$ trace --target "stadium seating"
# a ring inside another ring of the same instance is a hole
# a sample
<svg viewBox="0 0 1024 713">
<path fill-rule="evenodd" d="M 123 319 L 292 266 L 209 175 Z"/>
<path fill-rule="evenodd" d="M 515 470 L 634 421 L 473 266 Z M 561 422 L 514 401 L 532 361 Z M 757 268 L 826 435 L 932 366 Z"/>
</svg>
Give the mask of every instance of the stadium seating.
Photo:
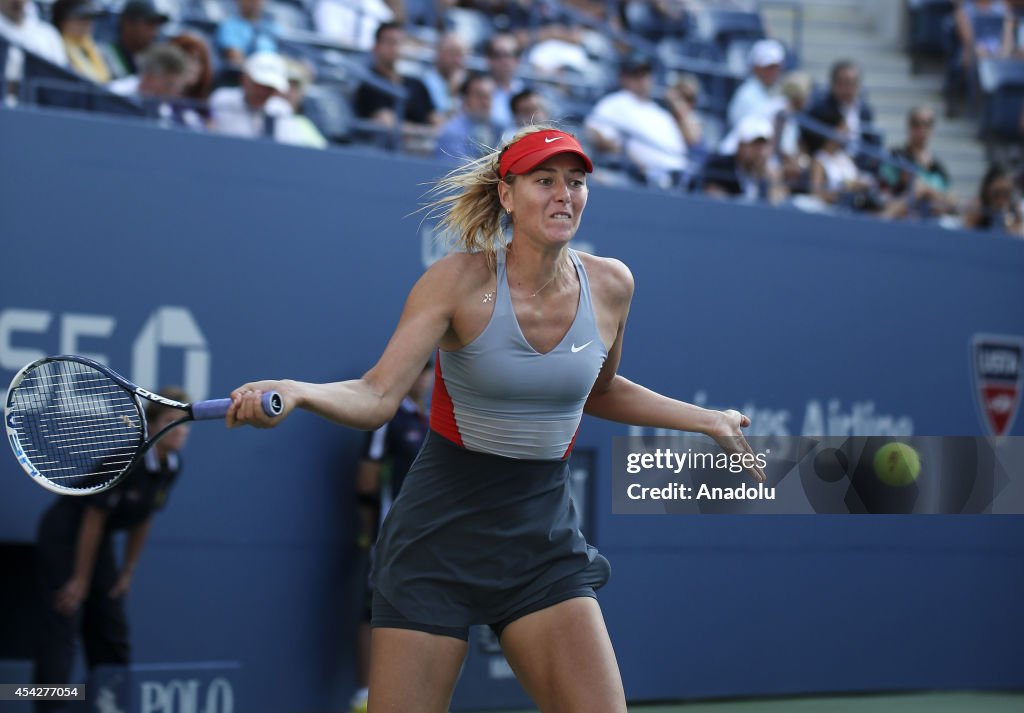
<svg viewBox="0 0 1024 713">
<path fill-rule="evenodd" d="M 954 0 L 908 0 L 907 47 L 911 57 L 911 72 L 917 74 L 921 69 L 921 64 L 925 58 L 939 59 L 945 57 L 948 49 L 948 39 L 946 35 L 949 29 L 954 7 Z"/>
<path fill-rule="evenodd" d="M 142 103 L 136 99 L 115 94 L 103 87 L 83 78 L 72 71 L 53 64 L 30 52 L 24 52 L 25 58 L 19 98 L 22 103 L 109 114 L 143 117 L 148 114 Z"/>
<path fill-rule="evenodd" d="M 345 98 L 341 89 L 325 84 L 318 84 L 308 87 L 303 104 L 303 112 L 329 141 L 336 143 L 347 143 L 351 141 L 353 126 L 355 119 L 349 103 Z"/>
<path fill-rule="evenodd" d="M 518 78 L 546 98 L 552 118 L 574 128 L 581 126 L 596 100 L 617 88 L 618 61 L 624 47 L 648 54 L 655 67 L 654 99 L 661 101 L 669 84 L 684 72 L 696 76 L 701 86 L 697 115 L 703 128 L 705 150 L 713 152 L 725 132 L 727 108 L 733 93 L 748 74 L 747 53 L 751 44 L 768 34 L 762 13 L 739 3 L 694 2 L 679 16 L 667 17 L 650 3 L 627 0 L 609 8 L 608 20 L 556 0 L 531 4 L 524 37 L 536 38 L 544 22 L 555 22 L 582 29 L 583 49 L 589 59 L 586 67 L 548 73 L 530 65 L 528 38 Z M 265 11 L 281 29 L 278 44 L 282 53 L 304 61 L 314 69 L 314 82 L 308 89 L 302 110 L 332 144 L 362 144 L 391 151 L 404 149 L 397 133 L 356 117 L 351 102 L 359 85 L 368 82 L 390 92 L 396 89 L 371 72 L 371 53 L 317 34 L 311 12 L 316 0 L 268 0 Z M 980 97 L 979 136 L 991 143 L 1019 140 L 1019 117 L 1023 98 L 1016 64 L 986 68 L 985 86 L 977 89 L 957 65 L 957 39 L 952 20 L 953 0 L 907 0 L 907 49 L 916 72 L 927 57 L 945 57 L 950 97 L 965 87 Z M 440 7 L 429 0 L 405 2 L 407 28 L 412 39 L 400 64 L 400 72 L 420 76 L 434 64 L 433 44 L 441 31 L 454 31 L 466 39 L 470 49 L 465 65 L 473 71 L 486 71 L 485 45 L 491 34 L 504 29 L 508 17 L 492 16 L 471 7 Z M 153 115 L 141 102 L 112 95 L 105 89 L 35 58 L 19 98 L 22 102 L 143 117 Z M 162 5 L 172 18 L 162 29 L 166 37 L 186 30 L 201 34 L 213 48 L 217 25 L 236 9 L 235 0 L 168 0 Z M 878 166 L 886 136 L 868 126 L 866 143 L 868 151 L 858 156 L 858 164 L 869 171 Z M 792 2 L 793 30 L 785 64 L 787 70 L 798 68 L 803 6 Z M 217 87 L 239 83 L 239 70 L 225 67 L 214 52 L 213 67 Z M 96 30 L 103 40 L 113 40 L 118 12 L 113 5 Z M 978 32 L 990 31 L 991 18 L 980 18 Z M 617 158 L 608 156 L 605 165 L 616 168 Z"/>
<path fill-rule="evenodd" d="M 991 154 L 994 144 L 998 142 L 1015 142 L 1019 144 L 1022 140 L 1021 117 L 1024 110 L 1024 60 L 1007 60 L 987 59 L 979 63 L 979 81 L 984 100 L 980 131 Z"/>
</svg>

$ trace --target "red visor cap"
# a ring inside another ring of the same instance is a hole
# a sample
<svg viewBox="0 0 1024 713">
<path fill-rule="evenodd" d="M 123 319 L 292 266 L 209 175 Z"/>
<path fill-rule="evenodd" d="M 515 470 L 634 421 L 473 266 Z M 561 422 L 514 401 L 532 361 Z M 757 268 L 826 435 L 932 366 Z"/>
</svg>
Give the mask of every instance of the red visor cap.
<svg viewBox="0 0 1024 713">
<path fill-rule="evenodd" d="M 503 179 L 508 173 L 519 174 L 526 174 L 551 157 L 564 153 L 575 153 L 583 160 L 587 173 L 593 173 L 593 165 L 576 138 L 565 132 L 554 130 L 544 130 L 527 135 L 509 146 L 500 159 L 499 168 L 499 176 Z"/>
</svg>

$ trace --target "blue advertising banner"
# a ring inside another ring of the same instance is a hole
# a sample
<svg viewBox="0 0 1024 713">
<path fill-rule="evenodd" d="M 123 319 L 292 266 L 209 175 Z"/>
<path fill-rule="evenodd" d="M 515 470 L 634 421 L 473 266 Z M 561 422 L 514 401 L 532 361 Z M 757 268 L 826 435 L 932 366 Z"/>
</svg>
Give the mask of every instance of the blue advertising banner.
<svg viewBox="0 0 1024 713">
<path fill-rule="evenodd" d="M 0 290 L 0 381 L 40 355 L 73 352 L 100 360 L 147 388 L 181 384 L 193 399 L 221 397 L 248 380 L 274 378 L 328 381 L 358 377 L 375 363 L 396 324 L 409 289 L 443 250 L 419 209 L 426 189 L 446 169 L 435 163 L 353 149 L 321 152 L 169 131 L 107 119 L 3 108 L 0 112 L 0 218 L 4 275 Z M 848 439 L 859 436 L 1022 436 L 1020 346 L 1024 330 L 1024 242 L 915 224 L 833 217 L 594 184 L 575 246 L 624 261 L 636 283 L 619 372 L 648 388 L 706 407 L 739 409 L 751 417 L 751 437 Z M 787 516 L 652 517 L 614 512 L 613 447 L 615 439 L 673 436 L 586 417 L 574 447 L 591 455 L 587 536 L 611 562 L 613 576 L 599 595 L 630 700 L 869 690 L 1024 688 L 1024 611 L 1018 603 L 1024 584 L 1024 522 L 1019 516 Z M 219 423 L 195 424 L 184 449 L 182 474 L 155 520 L 127 602 L 136 662 L 236 660 L 232 689 L 248 713 L 341 709 L 354 687 L 353 644 L 364 582 L 356 580 L 354 473 L 364 434 L 297 413 L 274 431 L 227 430 Z M 0 459 L 0 542 L 29 543 L 54 496 L 31 483 L 11 455 Z M 461 710 L 518 705 L 526 700 L 486 642 L 473 646 L 452 707 Z M 28 569 L 6 575 L 29 582 Z"/>
</svg>

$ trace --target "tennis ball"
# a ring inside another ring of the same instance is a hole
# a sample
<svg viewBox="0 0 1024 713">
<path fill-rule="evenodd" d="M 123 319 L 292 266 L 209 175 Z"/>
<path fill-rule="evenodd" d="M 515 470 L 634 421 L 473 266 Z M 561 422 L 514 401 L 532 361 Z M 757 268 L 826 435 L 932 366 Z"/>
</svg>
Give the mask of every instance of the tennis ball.
<svg viewBox="0 0 1024 713">
<path fill-rule="evenodd" d="M 882 482 L 892 486 L 908 486 L 916 480 L 920 472 L 921 467 L 919 455 L 915 449 L 905 443 L 891 442 L 881 447 L 874 456 L 874 469 L 877 476 Z"/>
</svg>

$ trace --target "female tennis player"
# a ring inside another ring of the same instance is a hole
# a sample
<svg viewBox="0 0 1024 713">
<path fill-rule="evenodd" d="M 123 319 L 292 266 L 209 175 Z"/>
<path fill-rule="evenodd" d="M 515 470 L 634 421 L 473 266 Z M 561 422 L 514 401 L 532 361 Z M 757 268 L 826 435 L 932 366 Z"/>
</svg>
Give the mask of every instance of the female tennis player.
<svg viewBox="0 0 1024 713">
<path fill-rule="evenodd" d="M 274 426 L 294 408 L 303 408 L 349 427 L 372 430 L 390 419 L 431 354 L 437 349 L 430 432 L 381 531 L 374 580 L 369 712 L 442 713 L 447 709 L 467 647 L 469 625 L 491 625 L 516 676 L 543 712 L 624 713 L 627 707 L 617 664 L 594 591 L 609 578 L 608 562 L 581 535 L 568 488 L 568 457 L 583 413 L 624 423 L 706 433 L 730 452 L 751 452 L 741 431 L 750 421 L 737 411 L 714 412 L 654 393 L 617 374 L 633 286 L 632 275 L 622 262 L 578 252 L 569 247 L 586 206 L 591 162 L 574 136 L 549 127 L 529 127 L 519 132 L 508 145 L 451 173 L 438 184 L 434 207 L 460 248 L 432 266 L 413 287 L 397 327 L 378 363 L 360 379 L 330 384 L 268 381 L 247 384 L 234 391 L 227 425 Z M 274 388 L 284 396 L 286 411 L 277 419 L 267 418 L 260 407 L 260 394 Z M 511 225 L 512 241 L 504 243 L 505 226 Z"/>
</svg>

